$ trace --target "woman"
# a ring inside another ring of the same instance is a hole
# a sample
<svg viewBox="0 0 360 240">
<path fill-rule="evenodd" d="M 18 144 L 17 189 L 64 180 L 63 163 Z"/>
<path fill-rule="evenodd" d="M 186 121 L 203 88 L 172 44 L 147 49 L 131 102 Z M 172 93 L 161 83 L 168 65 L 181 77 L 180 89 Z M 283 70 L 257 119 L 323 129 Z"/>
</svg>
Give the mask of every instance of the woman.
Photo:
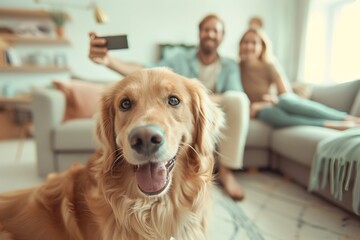
<svg viewBox="0 0 360 240">
<path fill-rule="evenodd" d="M 252 118 L 257 118 L 274 127 L 284 127 L 300 125 L 304 125 L 319 126 L 341 130 L 360 126 L 360 118 L 349 115 L 347 113 L 336 110 L 316 102 L 307 99 L 301 98 L 292 92 L 289 84 L 280 70 L 271 59 L 270 43 L 266 36 L 260 29 L 250 28 L 244 34 L 240 41 L 240 62 L 241 78 L 244 90 L 250 99 L 251 104 L 250 109 Z M 269 94 L 272 86 L 276 87 L 277 96 Z"/>
</svg>

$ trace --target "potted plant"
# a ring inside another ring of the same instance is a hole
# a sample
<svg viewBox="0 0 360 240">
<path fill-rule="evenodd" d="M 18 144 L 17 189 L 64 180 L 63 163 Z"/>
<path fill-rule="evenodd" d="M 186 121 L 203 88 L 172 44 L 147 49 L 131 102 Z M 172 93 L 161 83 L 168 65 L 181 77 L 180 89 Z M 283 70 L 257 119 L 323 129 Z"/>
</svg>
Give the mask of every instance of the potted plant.
<svg viewBox="0 0 360 240">
<path fill-rule="evenodd" d="M 55 30 L 57 35 L 57 37 L 62 38 L 64 37 L 64 26 L 67 20 L 67 14 L 61 11 L 52 11 L 54 12 L 50 12 L 50 16 L 55 26 Z"/>
</svg>

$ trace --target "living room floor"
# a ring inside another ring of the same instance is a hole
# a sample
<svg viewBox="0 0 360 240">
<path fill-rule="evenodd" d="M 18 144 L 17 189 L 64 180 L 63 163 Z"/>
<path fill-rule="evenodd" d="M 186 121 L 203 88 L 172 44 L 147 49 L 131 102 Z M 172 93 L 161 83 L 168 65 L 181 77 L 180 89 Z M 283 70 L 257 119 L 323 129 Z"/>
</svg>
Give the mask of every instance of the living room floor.
<svg viewBox="0 0 360 240">
<path fill-rule="evenodd" d="M 224 194 L 221 188 L 217 186 L 214 189 L 214 206 L 212 215 L 210 235 L 212 240 L 224 239 L 277 240 L 341 240 L 360 240 L 360 218 L 340 209 L 321 199 L 309 193 L 303 188 L 289 181 L 274 173 L 268 172 L 251 173 L 247 172 L 237 172 L 237 178 L 246 190 L 246 198 L 240 202 L 234 202 Z M 44 180 L 36 175 L 36 156 L 35 143 L 31 138 L 22 142 L 18 140 L 0 141 L 0 192 L 3 192 L 36 185 Z"/>
</svg>

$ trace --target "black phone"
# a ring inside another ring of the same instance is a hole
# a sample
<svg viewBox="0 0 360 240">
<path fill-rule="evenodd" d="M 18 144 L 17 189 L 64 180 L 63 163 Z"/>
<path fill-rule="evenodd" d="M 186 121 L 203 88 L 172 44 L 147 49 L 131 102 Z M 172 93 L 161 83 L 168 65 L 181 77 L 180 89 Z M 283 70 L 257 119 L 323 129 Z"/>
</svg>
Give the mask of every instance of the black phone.
<svg viewBox="0 0 360 240">
<path fill-rule="evenodd" d="M 102 36 L 98 38 L 102 38 L 106 39 L 107 42 L 104 47 L 105 47 L 109 50 L 122 49 L 126 49 L 128 48 L 128 44 L 127 35 L 116 35 L 112 36 Z"/>
</svg>

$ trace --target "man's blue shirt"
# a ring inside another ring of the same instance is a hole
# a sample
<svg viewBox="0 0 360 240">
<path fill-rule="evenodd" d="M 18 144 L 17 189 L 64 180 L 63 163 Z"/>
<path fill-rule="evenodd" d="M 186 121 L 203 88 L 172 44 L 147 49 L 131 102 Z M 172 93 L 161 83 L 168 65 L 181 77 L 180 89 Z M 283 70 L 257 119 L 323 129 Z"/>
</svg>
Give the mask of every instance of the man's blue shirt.
<svg viewBox="0 0 360 240">
<path fill-rule="evenodd" d="M 197 57 L 197 49 L 192 49 L 190 50 L 185 50 L 171 57 L 162 60 L 155 64 L 151 65 L 146 65 L 146 67 L 153 67 L 158 66 L 167 67 L 171 69 L 175 72 L 181 75 L 185 76 L 189 78 L 198 78 L 199 74 L 199 69 L 200 65 L 199 61 Z M 238 91 L 243 91 L 241 83 L 239 68 L 238 64 L 235 61 L 228 58 L 220 57 L 221 67 L 220 73 L 216 77 L 216 93 L 222 93 L 229 90 Z"/>
</svg>

